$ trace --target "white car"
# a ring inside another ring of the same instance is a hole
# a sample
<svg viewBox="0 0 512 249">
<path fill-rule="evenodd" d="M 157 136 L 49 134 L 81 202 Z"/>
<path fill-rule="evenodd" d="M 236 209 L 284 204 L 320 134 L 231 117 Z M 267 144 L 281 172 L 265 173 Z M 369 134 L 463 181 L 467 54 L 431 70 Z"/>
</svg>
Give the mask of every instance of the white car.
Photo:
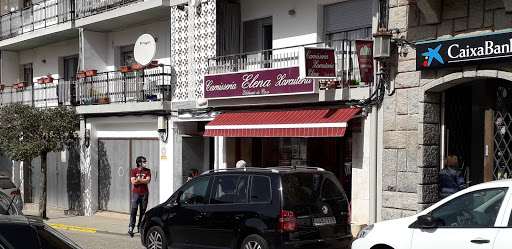
<svg viewBox="0 0 512 249">
<path fill-rule="evenodd" d="M 23 208 L 23 201 L 21 197 L 21 193 L 19 189 L 12 181 L 9 177 L 2 175 L 0 175 L 0 191 L 4 192 L 10 199 L 11 197 L 12 205 L 18 206 L 16 207 L 20 210 L 24 209 Z"/>
<path fill-rule="evenodd" d="M 352 245 L 352 249 L 431 249 L 435 248 L 494 249 L 507 249 L 512 248 L 512 221 L 511 217 L 512 203 L 512 179 L 487 182 L 473 186 L 458 192 L 442 200 L 421 212 L 415 215 L 399 219 L 385 221 L 376 223 L 361 230 Z"/>
</svg>

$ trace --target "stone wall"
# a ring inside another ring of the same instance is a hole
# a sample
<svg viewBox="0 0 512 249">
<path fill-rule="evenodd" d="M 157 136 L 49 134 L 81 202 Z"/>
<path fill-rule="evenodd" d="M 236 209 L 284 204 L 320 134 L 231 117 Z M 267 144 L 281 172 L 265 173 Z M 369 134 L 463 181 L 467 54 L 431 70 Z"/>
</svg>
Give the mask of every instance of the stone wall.
<svg viewBox="0 0 512 249">
<path fill-rule="evenodd" d="M 434 81 L 441 79 L 445 82 L 465 77 L 468 72 L 477 72 L 489 69 L 512 72 L 512 68 L 509 63 L 475 66 L 471 67 L 424 71 L 416 71 L 415 64 L 415 49 L 409 48 L 409 53 L 405 56 L 396 56 L 391 60 L 395 65 L 394 79 L 395 91 L 391 96 L 386 96 L 382 105 L 383 119 L 382 198 L 382 220 L 404 217 L 421 211 L 438 200 L 438 171 L 440 163 L 440 92 L 431 92 L 425 86 Z M 506 14 L 503 0 L 477 0 L 445 1 L 437 0 L 441 3 L 440 20 L 436 23 L 430 23 L 418 6 L 419 0 L 389 0 L 389 16 L 388 31 L 393 29 L 401 31 L 395 37 L 404 36 L 408 41 L 414 42 L 465 36 L 502 31 L 512 29 L 512 14 Z M 440 91 L 448 87 L 447 83 L 445 87 L 438 87 L 436 91 Z"/>
</svg>

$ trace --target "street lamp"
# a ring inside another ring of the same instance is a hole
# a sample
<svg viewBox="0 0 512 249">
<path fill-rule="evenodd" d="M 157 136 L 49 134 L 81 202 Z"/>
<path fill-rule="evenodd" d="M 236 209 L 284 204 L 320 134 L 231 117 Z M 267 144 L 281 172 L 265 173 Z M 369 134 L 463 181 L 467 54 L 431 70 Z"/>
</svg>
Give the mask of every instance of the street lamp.
<svg viewBox="0 0 512 249">
<path fill-rule="evenodd" d="M 380 28 L 377 32 L 373 34 L 374 40 L 374 52 L 373 54 L 374 58 L 389 58 L 390 56 L 391 44 L 391 40 L 392 34 L 385 29 L 384 28 Z"/>
</svg>

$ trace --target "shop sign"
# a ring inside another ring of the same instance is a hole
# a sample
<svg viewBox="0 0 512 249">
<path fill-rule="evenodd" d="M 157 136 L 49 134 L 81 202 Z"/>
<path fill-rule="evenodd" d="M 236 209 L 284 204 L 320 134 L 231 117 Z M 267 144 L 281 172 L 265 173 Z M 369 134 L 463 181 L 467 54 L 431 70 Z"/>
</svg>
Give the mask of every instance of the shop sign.
<svg viewBox="0 0 512 249">
<path fill-rule="evenodd" d="M 361 79 L 360 82 L 374 82 L 373 59 L 373 54 L 372 50 L 373 46 L 373 41 L 360 40 L 356 40 L 356 49 L 359 65 L 359 70 Z"/>
<path fill-rule="evenodd" d="M 484 63 L 509 61 L 512 60 L 512 31 L 500 32 L 464 37 L 425 42 L 416 43 L 416 66 L 417 70 L 421 70 L 443 68 L 468 65 L 475 65 Z"/>
<path fill-rule="evenodd" d="M 283 68 L 257 71 L 216 75 L 206 75 L 204 79 L 204 93 L 205 99 L 223 98 L 250 97 L 304 93 L 310 93 L 314 91 L 314 79 L 299 78 L 299 67 L 291 67 L 289 68 Z"/>
<path fill-rule="evenodd" d="M 336 78 L 336 71 L 335 48 L 318 48 L 302 47 L 299 54 L 300 76 L 302 78 L 315 78 L 330 79 Z"/>
</svg>

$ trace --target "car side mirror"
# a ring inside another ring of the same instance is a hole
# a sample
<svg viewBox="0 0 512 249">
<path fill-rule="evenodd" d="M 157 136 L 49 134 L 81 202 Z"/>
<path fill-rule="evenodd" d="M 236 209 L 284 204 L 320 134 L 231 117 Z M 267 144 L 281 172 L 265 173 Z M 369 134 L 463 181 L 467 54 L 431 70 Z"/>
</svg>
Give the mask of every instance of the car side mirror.
<svg viewBox="0 0 512 249">
<path fill-rule="evenodd" d="M 417 226 L 422 229 L 432 228 L 436 228 L 437 227 L 436 223 L 436 219 L 431 215 L 422 215 L 417 217 Z"/>
<path fill-rule="evenodd" d="M 172 201 L 172 206 L 175 207 L 179 207 L 180 205 L 179 199 L 180 201 L 182 194 L 183 196 L 183 191 L 179 191 L 176 198 L 173 200 Z"/>
</svg>

